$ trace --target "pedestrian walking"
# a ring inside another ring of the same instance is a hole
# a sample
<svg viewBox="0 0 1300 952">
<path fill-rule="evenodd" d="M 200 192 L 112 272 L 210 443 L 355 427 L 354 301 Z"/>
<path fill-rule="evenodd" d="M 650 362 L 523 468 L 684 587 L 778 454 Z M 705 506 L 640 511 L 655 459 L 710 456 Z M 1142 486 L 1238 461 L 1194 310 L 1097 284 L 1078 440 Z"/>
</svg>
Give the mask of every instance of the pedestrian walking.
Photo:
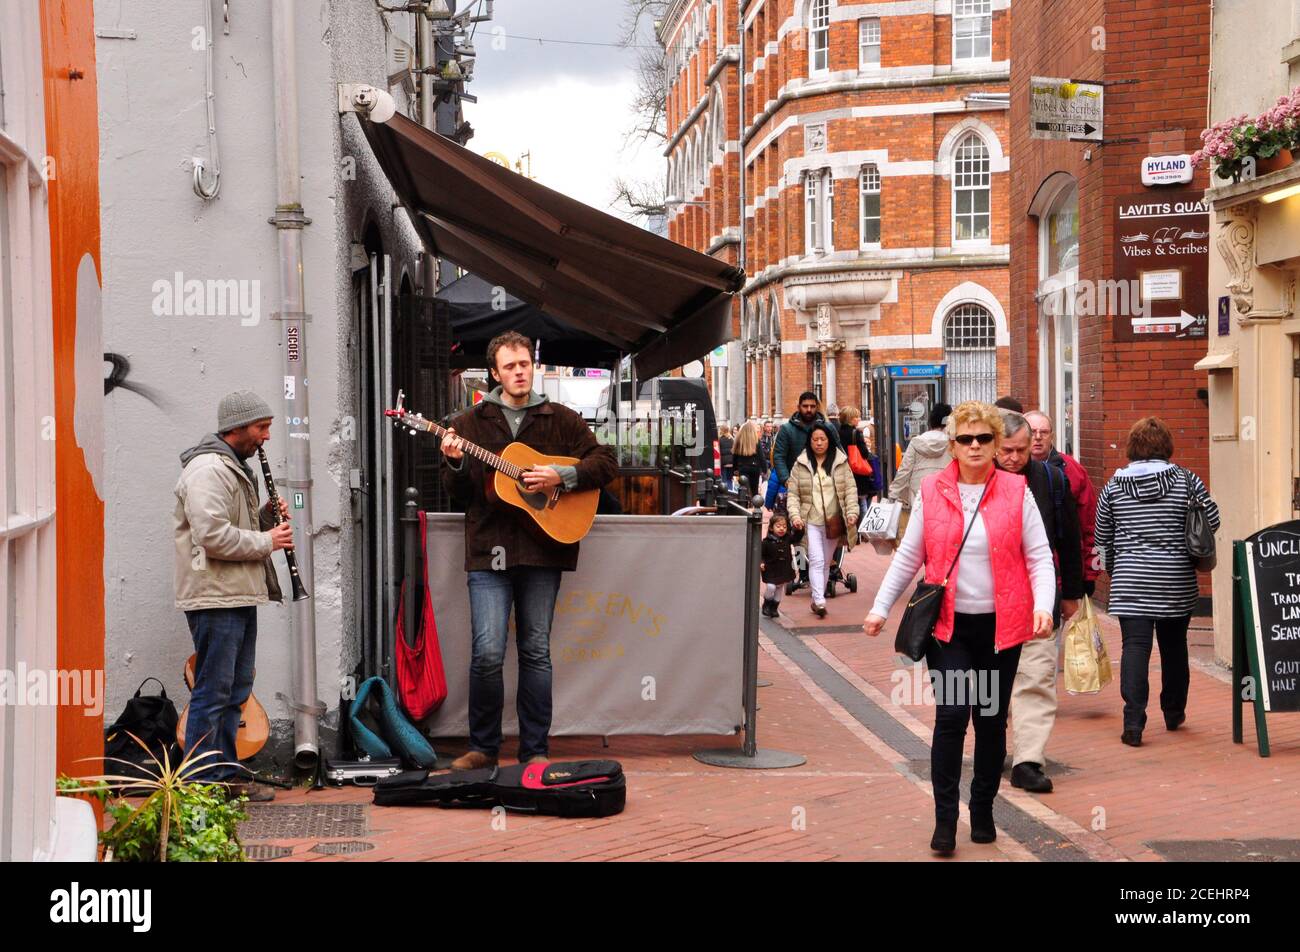
<svg viewBox="0 0 1300 952">
<path fill-rule="evenodd" d="M 730 490 L 732 486 L 732 477 L 734 462 L 734 441 L 731 428 L 727 425 L 723 425 L 719 431 L 719 447 L 722 484 Z"/>
<path fill-rule="evenodd" d="M 794 462 L 788 485 L 787 506 L 794 529 L 805 529 L 813 612 L 823 618 L 826 614 L 825 602 L 828 570 L 838 546 L 847 545 L 850 551 L 856 540 L 859 512 L 857 491 L 846 453 L 837 446 L 834 431 L 830 424 L 822 420 L 813 424 L 805 450 Z"/>
<path fill-rule="evenodd" d="M 781 427 L 776 435 L 771 462 L 776 475 L 775 484 L 770 478 L 765 499 L 765 507 L 772 510 L 776 504 L 776 497 L 786 486 L 790 478 L 791 469 L 796 459 L 804 452 L 810 432 L 816 422 L 826 423 L 826 419 L 820 411 L 820 399 L 812 391 L 806 391 L 799 396 L 796 412 Z M 838 445 L 838 436 L 832 429 L 832 445 Z"/>
<path fill-rule="evenodd" d="M 874 499 L 880 495 L 882 480 L 879 462 L 868 446 L 864 433 L 860 427 L 861 413 L 856 407 L 850 406 L 841 410 L 839 432 L 840 442 L 847 452 L 851 453 L 851 448 L 856 448 L 862 460 L 870 471 L 864 474 L 854 469 L 854 477 L 858 492 L 860 513 L 865 513 Z"/>
<path fill-rule="evenodd" d="M 768 617 L 776 617 L 786 584 L 795 578 L 791 538 L 788 517 L 778 512 L 772 516 L 762 545 L 760 571 L 764 585 L 762 613 Z"/>
<path fill-rule="evenodd" d="M 1160 705 L 1168 731 L 1176 730 L 1184 723 L 1190 682 L 1187 630 L 1199 596 L 1197 573 L 1186 544 L 1186 515 L 1190 499 L 1200 500 L 1212 531 L 1220 526 L 1219 509 L 1196 474 L 1171 462 L 1174 451 L 1172 434 L 1162 419 L 1152 416 L 1139 419 L 1130 430 L 1125 453 L 1131 464 L 1115 473 L 1101 491 L 1096 512 L 1095 543 L 1105 556 L 1105 567 L 1111 578 L 1107 611 L 1119 619 L 1122 638 L 1120 685 L 1124 705 L 1122 743 L 1141 746 L 1149 692 L 1149 662 L 1154 638 L 1159 644 L 1161 671 Z"/>
<path fill-rule="evenodd" d="M 1023 646 L 1011 693 L 1011 721 L 1013 740 L 1012 785 L 1036 793 L 1050 793 L 1054 785 L 1042 770 L 1046 762 L 1045 751 L 1055 721 L 1058 704 L 1057 673 L 1061 626 L 1076 613 L 1083 590 L 1082 555 L 1077 509 L 1064 468 L 1032 459 L 1030 423 L 1026 416 L 1010 411 L 1002 411 L 1005 432 L 996 458 L 999 469 L 1025 477 L 1037 505 L 1056 564 L 1057 596 L 1053 611 L 1053 630 L 1049 638 L 1031 640 Z"/>
<path fill-rule="evenodd" d="M 1051 551 L 1038 506 L 1023 477 L 995 469 L 994 461 L 1004 431 L 1000 411 L 988 404 L 969 400 L 952 411 L 947 426 L 954 461 L 942 471 L 923 480 L 904 539 L 893 558 L 863 629 L 871 637 L 879 634 L 894 603 L 923 565 L 927 582 L 944 585 L 939 616 L 926 658 L 935 690 L 936 709 L 931 758 L 936 824 L 930 848 L 943 856 L 955 851 L 962 755 L 967 725 L 974 711 L 975 745 L 970 800 L 971 840 L 984 844 L 997 838 L 992 809 L 999 788 L 1006 749 L 1007 709 L 1022 645 L 1031 638 L 1050 635 L 1056 585 Z M 984 685 L 977 705 L 969 685 Z"/>
<path fill-rule="evenodd" d="M 734 467 L 738 478 L 747 484 L 744 490 L 747 505 L 759 491 L 760 480 L 763 469 L 763 460 L 759 450 L 759 441 L 760 437 L 758 425 L 753 422 L 748 422 L 741 427 L 735 443 L 733 458 Z"/>
</svg>

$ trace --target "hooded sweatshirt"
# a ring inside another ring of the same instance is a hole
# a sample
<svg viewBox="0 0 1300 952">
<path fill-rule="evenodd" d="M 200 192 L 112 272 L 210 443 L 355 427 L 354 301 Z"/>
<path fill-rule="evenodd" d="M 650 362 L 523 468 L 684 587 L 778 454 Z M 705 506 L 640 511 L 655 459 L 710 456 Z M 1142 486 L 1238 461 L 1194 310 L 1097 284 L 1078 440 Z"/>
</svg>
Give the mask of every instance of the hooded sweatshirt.
<svg viewBox="0 0 1300 952">
<path fill-rule="evenodd" d="M 1095 540 L 1097 548 L 1104 551 L 1111 582 L 1107 611 L 1115 616 L 1178 617 L 1194 613 L 1199 593 L 1196 571 L 1186 547 L 1185 524 L 1189 495 L 1201 500 L 1211 529 L 1217 532 L 1220 522 L 1218 510 L 1198 475 L 1162 460 L 1141 460 L 1119 470 L 1103 488 L 1097 506 Z"/>
<path fill-rule="evenodd" d="M 910 506 L 920 498 L 921 482 L 925 477 L 944 470 L 952 460 L 949 450 L 949 438 L 943 429 L 934 429 L 921 434 L 911 439 L 905 452 L 899 468 L 889 487 L 888 496 Z"/>
<path fill-rule="evenodd" d="M 274 521 L 269 511 L 258 512 L 259 492 L 253 470 L 218 434 L 208 434 L 198 444 L 181 453 L 182 472 L 174 490 L 177 500 L 174 515 L 175 572 L 174 579 L 176 606 L 184 610 L 248 607 L 282 599 L 270 558 L 272 547 L 269 529 Z"/>
</svg>

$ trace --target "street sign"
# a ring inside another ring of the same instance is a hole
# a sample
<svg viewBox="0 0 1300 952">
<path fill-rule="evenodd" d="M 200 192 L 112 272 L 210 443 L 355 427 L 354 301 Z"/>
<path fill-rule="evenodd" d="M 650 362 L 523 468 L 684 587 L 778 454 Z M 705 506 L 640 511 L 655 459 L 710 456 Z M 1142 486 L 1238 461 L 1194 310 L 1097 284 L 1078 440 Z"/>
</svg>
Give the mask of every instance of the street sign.
<svg viewBox="0 0 1300 952">
<path fill-rule="evenodd" d="M 1149 186 L 1173 184 L 1184 184 L 1192 181 L 1194 169 L 1189 155 L 1149 156 L 1143 159 L 1141 170 L 1142 184 Z"/>
<path fill-rule="evenodd" d="M 1300 711 L 1300 520 L 1268 526 L 1244 540 L 1234 541 L 1234 589 L 1233 596 L 1234 742 L 1242 743 L 1242 705 L 1250 701 L 1254 707 L 1257 741 L 1261 757 L 1269 755 L 1265 713 Z"/>
<path fill-rule="evenodd" d="M 1209 213 L 1201 192 L 1182 189 L 1156 193 L 1146 192 L 1118 199 L 1115 211 L 1112 296 L 1109 306 L 1115 341 L 1149 340 L 1153 334 L 1163 338 L 1205 338 L 1208 334 Z"/>
<path fill-rule="evenodd" d="M 1103 121 L 1103 88 L 1101 84 L 1058 78 L 1032 77 L 1030 87 L 1030 121 L 1032 138 L 1054 140 L 1101 141 Z"/>
</svg>

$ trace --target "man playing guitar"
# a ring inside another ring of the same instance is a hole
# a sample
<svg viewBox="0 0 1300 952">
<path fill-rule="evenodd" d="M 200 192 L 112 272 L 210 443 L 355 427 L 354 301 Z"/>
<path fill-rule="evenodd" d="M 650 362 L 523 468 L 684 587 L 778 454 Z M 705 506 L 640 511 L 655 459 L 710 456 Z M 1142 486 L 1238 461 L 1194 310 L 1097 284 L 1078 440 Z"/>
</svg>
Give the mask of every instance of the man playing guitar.
<svg viewBox="0 0 1300 952">
<path fill-rule="evenodd" d="M 441 441 L 444 480 L 454 500 L 466 507 L 465 542 L 472 634 L 469 698 L 470 750 L 451 764 L 454 770 L 476 769 L 496 765 L 502 741 L 503 667 L 511 608 L 515 608 L 519 658 L 517 711 L 520 728 L 519 761 L 547 761 L 552 708 L 552 671 L 548 640 L 562 572 L 576 569 L 579 544 L 560 544 L 542 534 L 517 508 L 500 502 L 492 488 L 494 472 L 473 456 L 466 457 L 462 439 L 497 454 L 513 441 L 524 443 L 542 455 L 576 457 L 575 465 L 533 466 L 521 478 L 529 491 L 598 489 L 617 476 L 617 460 L 609 448 L 600 445 L 580 415 L 533 392 L 533 341 L 514 331 L 495 337 L 487 347 L 487 363 L 497 386 L 479 404 L 457 416 Z"/>
</svg>

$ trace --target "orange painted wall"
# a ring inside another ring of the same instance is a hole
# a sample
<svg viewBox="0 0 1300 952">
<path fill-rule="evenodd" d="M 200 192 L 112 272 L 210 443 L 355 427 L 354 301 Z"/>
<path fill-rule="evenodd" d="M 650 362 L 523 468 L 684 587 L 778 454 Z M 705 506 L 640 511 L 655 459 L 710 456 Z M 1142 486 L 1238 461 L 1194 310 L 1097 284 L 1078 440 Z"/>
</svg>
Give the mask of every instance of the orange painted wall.
<svg viewBox="0 0 1300 952">
<path fill-rule="evenodd" d="M 58 668 L 99 671 L 104 669 L 104 505 L 94 486 L 73 426 L 77 399 L 97 402 L 96 412 L 102 412 L 103 391 L 77 395 L 75 373 L 77 322 L 77 270 L 84 256 L 90 255 L 101 283 L 98 113 L 93 6 L 92 0 L 41 0 L 42 41 L 47 149 L 54 162 L 54 176 L 48 182 L 51 253 L 55 393 Z M 74 775 L 100 771 L 100 765 L 75 762 L 77 758 L 103 755 L 103 719 L 86 716 L 81 707 L 59 707 L 57 725 L 57 770 Z M 92 316 L 96 340 L 100 340 L 100 314 Z"/>
</svg>

